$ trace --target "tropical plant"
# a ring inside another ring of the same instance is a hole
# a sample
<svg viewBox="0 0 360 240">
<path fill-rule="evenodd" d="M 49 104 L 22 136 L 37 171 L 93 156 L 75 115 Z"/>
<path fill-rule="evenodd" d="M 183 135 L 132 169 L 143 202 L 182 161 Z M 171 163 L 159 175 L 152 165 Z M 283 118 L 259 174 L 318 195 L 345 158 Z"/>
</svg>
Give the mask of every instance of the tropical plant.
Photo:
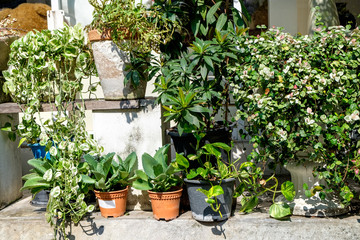
<svg viewBox="0 0 360 240">
<path fill-rule="evenodd" d="M 134 174 L 134 168 L 137 162 L 137 157 L 134 151 L 124 161 L 117 155 L 118 161 L 114 160 L 115 153 L 109 153 L 106 155 L 99 157 L 95 157 L 88 154 L 84 155 L 84 159 L 88 164 L 90 168 L 90 176 L 86 175 L 82 175 L 82 181 L 92 186 L 97 190 L 104 192 L 106 192 L 125 189 L 128 185 L 129 186 Z"/>
<path fill-rule="evenodd" d="M 140 190 L 150 190 L 156 192 L 166 192 L 174 190 L 174 188 L 179 187 L 182 183 L 180 176 L 175 174 L 178 171 L 173 166 L 168 160 L 168 153 L 170 146 L 168 143 L 157 150 L 153 157 L 146 153 L 143 154 L 142 157 L 143 170 L 136 170 L 136 175 L 137 179 L 133 183 L 133 187 Z"/>
<path fill-rule="evenodd" d="M 170 42 L 162 47 L 163 51 L 157 63 L 152 65 L 150 77 L 157 74 L 155 91 L 160 95 L 156 100 L 164 106 L 164 115 L 168 116 L 166 120 L 175 122 L 180 135 L 184 132 L 202 132 L 214 128 L 215 122 L 215 116 L 222 117 L 224 124 L 228 125 L 229 82 L 232 77 L 225 67 L 238 61 L 238 56 L 234 54 L 237 44 L 234 40 L 234 36 L 241 35 L 246 31 L 240 12 L 230 6 L 228 1 L 195 1 L 176 1 L 172 4 L 165 1 L 162 5 L 161 1 L 155 1 L 155 5 L 162 6 L 163 15 L 170 16 L 172 11 L 177 16 L 172 19 L 182 21 L 176 31 L 184 32 L 187 40 L 178 46 L 178 49 L 169 46 L 176 45 Z"/>
</svg>

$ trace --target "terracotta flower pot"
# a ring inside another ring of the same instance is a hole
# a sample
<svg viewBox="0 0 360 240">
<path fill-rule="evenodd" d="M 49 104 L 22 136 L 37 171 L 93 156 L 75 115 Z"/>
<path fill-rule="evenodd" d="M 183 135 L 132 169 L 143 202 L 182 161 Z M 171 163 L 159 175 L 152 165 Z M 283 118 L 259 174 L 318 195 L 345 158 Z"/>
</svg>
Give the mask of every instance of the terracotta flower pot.
<svg viewBox="0 0 360 240">
<path fill-rule="evenodd" d="M 182 189 L 180 189 L 175 191 L 169 192 L 156 192 L 148 191 L 151 202 L 152 207 L 153 215 L 156 220 L 160 220 L 163 219 L 167 221 L 170 220 L 177 218 L 179 216 L 180 198 L 182 194 Z"/>
<path fill-rule="evenodd" d="M 128 187 L 125 188 L 127 189 L 116 191 L 106 192 L 102 192 L 94 190 L 95 194 L 96 198 L 97 197 L 101 213 L 102 216 L 106 218 L 111 217 L 118 217 L 124 215 L 124 214 L 126 210 L 126 203 L 127 199 Z"/>
</svg>

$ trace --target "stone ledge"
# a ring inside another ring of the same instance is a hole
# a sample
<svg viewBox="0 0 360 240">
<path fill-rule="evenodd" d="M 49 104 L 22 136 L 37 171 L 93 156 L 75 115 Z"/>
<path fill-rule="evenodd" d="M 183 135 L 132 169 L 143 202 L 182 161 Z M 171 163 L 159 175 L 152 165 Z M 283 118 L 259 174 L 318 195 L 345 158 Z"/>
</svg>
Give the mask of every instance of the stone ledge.
<svg viewBox="0 0 360 240">
<path fill-rule="evenodd" d="M 152 216 L 152 212 L 148 211 L 130 211 L 125 215 L 118 218 L 112 218 L 106 219 L 101 217 L 99 212 L 96 212 L 87 217 L 76 226 L 71 226 L 72 234 L 69 239 L 84 240 L 91 239 L 122 239 L 131 240 L 144 239 L 148 240 L 177 239 L 210 239 L 292 239 L 360 239 L 360 215 L 347 215 L 335 218 L 321 218 L 291 217 L 290 220 L 280 221 L 270 218 L 267 213 L 258 212 L 245 215 L 240 214 L 236 211 L 235 215 L 226 221 L 211 223 L 203 223 L 193 220 L 190 212 L 182 213 L 177 219 L 168 222 L 162 221 L 156 221 Z M 30 196 L 0 211 L 0 235 L 2 239 L 27 239 L 45 240 L 53 238 L 53 230 L 45 220 L 44 209 L 40 209 L 29 205 Z"/>
</svg>

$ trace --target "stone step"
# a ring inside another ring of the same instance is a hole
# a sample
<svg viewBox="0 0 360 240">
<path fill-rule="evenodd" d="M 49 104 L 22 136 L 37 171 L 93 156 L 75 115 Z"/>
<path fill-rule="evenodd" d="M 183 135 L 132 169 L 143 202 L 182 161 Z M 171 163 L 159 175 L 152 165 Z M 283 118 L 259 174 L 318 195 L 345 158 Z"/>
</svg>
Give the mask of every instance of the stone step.
<svg viewBox="0 0 360 240">
<path fill-rule="evenodd" d="M 180 215 L 177 219 L 168 222 L 154 220 L 151 211 L 130 211 L 125 215 L 118 218 L 112 218 L 106 219 L 102 217 L 99 212 L 93 213 L 82 221 L 76 226 L 72 225 L 70 239 L 83 240 L 101 239 L 146 240 L 161 240 L 170 239 L 175 240 L 179 239 L 190 240 L 237 239 L 279 239 L 283 240 L 312 239 L 360 239 L 360 215 L 345 215 L 340 217 L 332 218 L 301 217 L 293 216 L 288 220 L 281 221 L 270 218 L 268 214 L 264 212 L 257 212 L 244 215 L 235 211 L 235 215 L 226 221 L 210 223 L 204 223 L 196 221 L 191 217 L 191 211 Z M 7 240 L 44 240 L 53 239 L 54 235 L 52 229 L 45 219 L 45 209 L 32 206 L 28 203 L 32 200 L 28 197 L 19 201 L 0 211 L 0 239 Z"/>
</svg>

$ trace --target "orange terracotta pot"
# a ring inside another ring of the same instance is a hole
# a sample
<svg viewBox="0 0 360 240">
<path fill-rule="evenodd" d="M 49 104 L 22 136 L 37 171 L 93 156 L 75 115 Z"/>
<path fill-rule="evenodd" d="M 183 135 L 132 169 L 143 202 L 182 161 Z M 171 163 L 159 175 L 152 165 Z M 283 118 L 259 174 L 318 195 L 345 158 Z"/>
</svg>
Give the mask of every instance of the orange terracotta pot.
<svg viewBox="0 0 360 240">
<path fill-rule="evenodd" d="M 167 221 L 170 220 L 177 218 L 179 216 L 180 198 L 182 194 L 182 189 L 170 192 L 156 192 L 148 191 L 151 202 L 153 213 L 153 215 L 156 220 L 160 220 L 163 219 Z"/>
<path fill-rule="evenodd" d="M 126 203 L 127 199 L 128 187 L 125 188 L 127 189 L 116 191 L 106 192 L 102 192 L 94 190 L 95 194 L 96 198 L 97 197 L 101 213 L 102 216 L 106 218 L 111 217 L 118 217 L 124 215 L 124 214 L 126 210 Z"/>
</svg>

